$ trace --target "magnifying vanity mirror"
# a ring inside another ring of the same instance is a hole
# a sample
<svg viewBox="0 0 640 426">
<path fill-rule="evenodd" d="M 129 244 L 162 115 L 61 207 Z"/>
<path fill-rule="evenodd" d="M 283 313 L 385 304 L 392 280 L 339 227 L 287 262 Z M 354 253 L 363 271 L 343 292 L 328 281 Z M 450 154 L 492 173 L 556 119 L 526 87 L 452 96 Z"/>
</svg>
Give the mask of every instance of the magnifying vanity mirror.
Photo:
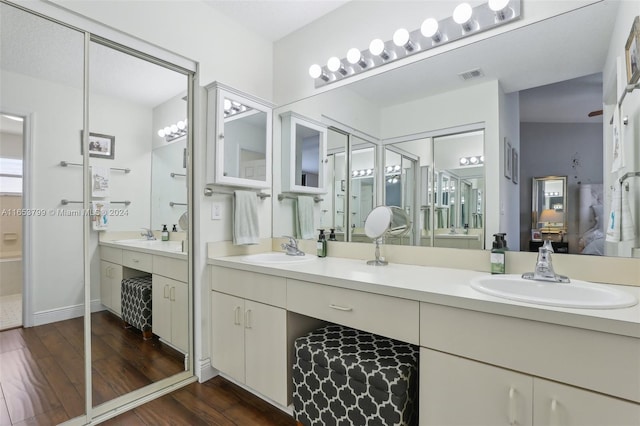
<svg viewBox="0 0 640 426">
<path fill-rule="evenodd" d="M 386 265 L 389 263 L 380 257 L 380 246 L 384 237 L 390 236 L 393 237 L 401 237 L 407 234 L 411 228 L 411 222 L 406 212 L 401 208 L 394 206 L 378 206 L 369 213 L 365 221 L 364 227 L 364 231 L 367 237 L 374 240 L 375 244 L 375 260 L 366 261 L 368 265 Z"/>
</svg>

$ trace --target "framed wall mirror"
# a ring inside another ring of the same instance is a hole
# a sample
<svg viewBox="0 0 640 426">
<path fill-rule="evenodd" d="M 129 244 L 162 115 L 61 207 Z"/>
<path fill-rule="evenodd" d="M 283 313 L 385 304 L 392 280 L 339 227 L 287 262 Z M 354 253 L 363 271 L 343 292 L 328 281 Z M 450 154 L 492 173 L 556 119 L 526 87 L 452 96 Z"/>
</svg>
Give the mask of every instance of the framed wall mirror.
<svg viewBox="0 0 640 426">
<path fill-rule="evenodd" d="M 532 202 L 531 215 L 532 219 L 531 228 L 532 228 L 530 246 L 530 251 L 535 251 L 541 240 L 551 240 L 555 245 L 554 250 L 561 252 L 568 253 L 568 247 L 565 241 L 565 235 L 568 231 L 567 214 L 567 176 L 548 176 L 542 177 L 532 178 Z"/>
<path fill-rule="evenodd" d="M 326 192 L 325 182 L 327 143 L 327 127 L 321 123 L 290 111 L 280 114 L 282 121 L 282 176 L 283 190 L 289 192 L 318 194 Z"/>
<path fill-rule="evenodd" d="M 272 135 L 272 105 L 267 102 L 243 93 L 216 82 L 208 86 L 207 137 L 207 152 L 215 152 L 215 160 L 213 155 L 207 154 L 207 183 L 254 188 L 271 188 L 271 173 L 266 172 L 271 169 Z"/>
</svg>

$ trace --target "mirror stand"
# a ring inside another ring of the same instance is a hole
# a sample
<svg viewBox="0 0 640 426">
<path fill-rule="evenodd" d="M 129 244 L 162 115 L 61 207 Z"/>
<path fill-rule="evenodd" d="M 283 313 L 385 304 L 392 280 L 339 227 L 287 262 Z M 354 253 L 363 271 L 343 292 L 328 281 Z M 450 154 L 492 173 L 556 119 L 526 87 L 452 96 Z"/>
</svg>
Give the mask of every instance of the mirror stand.
<svg viewBox="0 0 640 426">
<path fill-rule="evenodd" d="M 367 261 L 367 265 L 382 266 L 388 265 L 387 261 L 380 258 L 380 243 L 382 239 L 383 238 L 376 238 L 375 241 L 375 258 L 376 259 Z"/>
</svg>

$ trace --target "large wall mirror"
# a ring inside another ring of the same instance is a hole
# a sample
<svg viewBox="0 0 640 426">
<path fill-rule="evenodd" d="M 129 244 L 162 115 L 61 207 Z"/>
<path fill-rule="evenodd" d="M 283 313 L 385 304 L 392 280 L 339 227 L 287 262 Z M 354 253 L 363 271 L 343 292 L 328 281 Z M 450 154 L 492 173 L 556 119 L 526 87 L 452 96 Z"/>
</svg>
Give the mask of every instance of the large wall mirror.
<svg viewBox="0 0 640 426">
<path fill-rule="evenodd" d="M 387 199 L 407 210 L 417 227 L 399 243 L 482 249 L 489 247 L 493 233 L 506 232 L 510 250 L 529 251 L 532 232 L 532 178 L 544 176 L 567 176 L 566 210 L 569 214 L 564 240 L 569 241 L 570 253 L 579 253 L 580 242 L 595 220 L 582 222 L 576 219 L 586 191 L 593 199 L 584 211 L 601 212 L 607 191 L 598 190 L 606 180 L 603 153 L 603 135 L 609 134 L 601 115 L 588 113 L 602 109 L 604 89 L 616 85 L 613 81 L 603 81 L 603 69 L 610 47 L 604 34 L 612 33 L 623 2 L 604 2 L 597 3 L 407 65 L 344 85 L 282 107 L 325 123 L 340 123 L 352 132 L 369 135 L 378 145 L 395 147 L 395 154 L 406 155 L 406 160 L 419 159 L 414 166 L 420 189 L 411 199 L 411 188 L 402 188 L 402 179 L 385 183 L 383 169 L 376 169 L 377 181 L 386 187 L 377 189 L 379 198 L 388 194 Z M 455 154 L 451 136 L 457 134 L 475 135 L 480 141 L 475 149 Z M 281 236 L 289 226 L 287 216 L 277 214 L 282 205 L 274 204 L 274 236 Z M 482 69 L 484 76 L 463 82 L 456 74 L 468 69 L 469 62 Z M 561 114 L 553 105 L 567 105 L 560 110 L 572 115 Z M 336 209 L 322 217 L 340 215 Z M 549 62 L 555 63 L 554 72 L 549 72 Z M 567 58 L 566 51 L 580 53 Z M 512 171 L 504 168 L 515 161 Z M 416 147 L 403 146 L 412 140 Z M 448 165 L 446 155 L 455 157 Z M 586 138 L 595 142 L 585 147 Z M 586 167 L 594 163 L 600 167 Z"/>
<path fill-rule="evenodd" d="M 194 71 L 142 54 L 135 56 L 93 33 L 79 31 L 4 3 L 0 4 L 2 113 L 22 118 L 22 138 L 0 132 L 1 153 L 22 154 L 22 208 L 43 209 L 48 214 L 26 219 L 20 261 L 24 263 L 18 290 L 23 300 L 22 327 L 0 332 L 1 341 L 23 342 L 10 355 L 2 347 L 2 388 L 11 421 L 17 424 L 39 418 L 55 419 L 56 424 L 80 416 L 99 417 L 135 399 L 192 376 L 191 287 L 188 276 L 188 250 L 181 250 L 186 226 L 170 234 L 173 241 L 161 241 L 160 230 L 163 223 L 171 230 L 188 208 L 189 176 L 190 81 Z M 125 315 L 128 299 L 123 297 L 124 279 L 144 283 L 151 313 L 151 333 Z M 142 228 L 150 228 L 149 237 L 158 237 L 152 242 L 141 235 Z M 87 27 L 100 31 L 99 25 L 86 22 Z"/>
</svg>

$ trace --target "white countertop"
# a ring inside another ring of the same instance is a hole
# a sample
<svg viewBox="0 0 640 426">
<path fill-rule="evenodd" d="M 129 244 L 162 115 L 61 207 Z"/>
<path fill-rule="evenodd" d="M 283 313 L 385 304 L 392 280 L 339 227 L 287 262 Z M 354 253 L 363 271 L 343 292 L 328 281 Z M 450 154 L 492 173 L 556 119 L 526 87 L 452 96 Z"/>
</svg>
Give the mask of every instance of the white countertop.
<svg viewBox="0 0 640 426">
<path fill-rule="evenodd" d="M 332 257 L 320 258 L 313 256 L 312 260 L 295 263 L 274 263 L 270 264 L 249 262 L 242 255 L 208 259 L 208 264 L 261 273 L 333 286 L 404 298 L 408 299 L 495 314 L 556 324 L 640 338 L 640 303 L 628 308 L 614 309 L 582 309 L 547 306 L 520 302 L 499 298 L 481 293 L 470 287 L 469 283 L 472 278 L 490 274 L 466 270 L 398 264 L 390 264 L 386 266 L 367 266 L 366 261 Z M 640 287 L 624 286 L 613 286 L 619 289 L 633 294 L 640 300 Z"/>
<path fill-rule="evenodd" d="M 128 250 L 179 259 L 187 260 L 187 253 L 182 252 L 182 243 L 179 241 L 166 241 L 154 240 L 150 241 L 142 240 L 135 240 L 110 241 L 100 241 L 99 245 L 103 246 Z"/>
</svg>

